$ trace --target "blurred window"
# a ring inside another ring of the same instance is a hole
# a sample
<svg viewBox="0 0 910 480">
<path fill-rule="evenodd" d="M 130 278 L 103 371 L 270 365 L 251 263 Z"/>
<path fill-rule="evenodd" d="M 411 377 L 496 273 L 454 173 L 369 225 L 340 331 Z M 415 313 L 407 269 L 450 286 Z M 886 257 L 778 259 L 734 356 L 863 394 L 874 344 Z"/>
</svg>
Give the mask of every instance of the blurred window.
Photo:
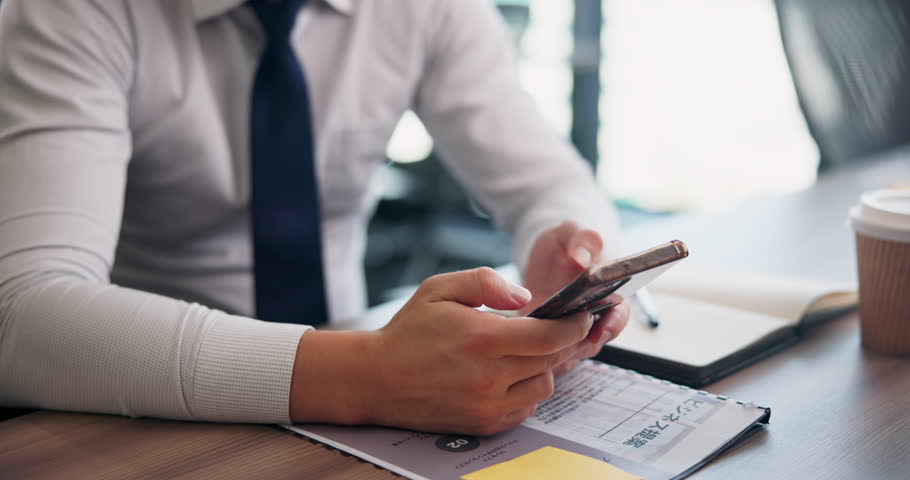
<svg viewBox="0 0 910 480">
<path fill-rule="evenodd" d="M 605 21 L 602 37 L 603 59 L 601 63 L 602 95 L 588 100 L 600 104 L 598 177 L 608 192 L 625 205 L 660 211 L 711 208 L 728 205 L 753 196 L 782 193 L 804 188 L 814 183 L 819 155 L 802 118 L 781 44 L 776 14 L 772 0 L 611 0 L 602 2 Z M 522 84 L 537 101 L 542 114 L 557 131 L 568 137 L 572 123 L 571 103 L 574 2 L 563 0 L 500 0 L 496 2 L 511 28 L 520 53 L 519 72 Z M 389 158 L 397 162 L 413 162 L 426 158 L 432 150 L 432 139 L 411 111 L 404 116 L 388 148 Z"/>
<path fill-rule="evenodd" d="M 603 39 L 600 156 L 598 172 L 602 184 L 619 200 L 651 210 L 697 209 L 723 207 L 753 196 L 783 193 L 805 188 L 815 181 L 819 155 L 799 107 L 781 42 L 775 9 L 772 0 L 611 0 L 604 2 L 606 22 Z"/>
</svg>

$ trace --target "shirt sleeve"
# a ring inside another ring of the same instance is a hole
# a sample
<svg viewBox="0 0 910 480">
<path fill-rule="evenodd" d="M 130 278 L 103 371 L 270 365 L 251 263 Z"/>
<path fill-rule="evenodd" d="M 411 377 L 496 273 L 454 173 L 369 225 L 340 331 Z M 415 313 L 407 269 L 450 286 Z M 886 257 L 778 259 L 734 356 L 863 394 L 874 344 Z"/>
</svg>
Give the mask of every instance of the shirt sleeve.
<svg viewBox="0 0 910 480">
<path fill-rule="evenodd" d="M 135 74 L 131 17 L 122 2 L 104 1 L 63 2 L 38 0 L 6 0 L 0 9 L 0 272 L 0 405 L 83 411 L 180 419 L 250 422 L 290 422 L 288 405 L 292 370 L 298 342 L 308 326 L 273 324 L 231 315 L 198 305 L 110 284 L 109 275 L 118 238 L 131 140 L 128 117 L 130 85 Z"/>
<path fill-rule="evenodd" d="M 513 261 L 523 269 L 533 243 L 542 231 L 565 220 L 572 220 L 600 232 L 605 242 L 605 253 L 608 257 L 618 249 L 618 224 L 615 209 L 595 180 L 590 168 L 569 143 L 548 126 L 529 95 L 520 87 L 514 53 L 506 26 L 490 0 L 465 0 L 457 2 L 437 1 L 432 21 L 427 24 L 427 48 L 425 73 L 418 91 L 416 112 L 427 126 L 445 163 L 486 209 L 491 211 L 498 227 L 515 234 Z"/>
</svg>

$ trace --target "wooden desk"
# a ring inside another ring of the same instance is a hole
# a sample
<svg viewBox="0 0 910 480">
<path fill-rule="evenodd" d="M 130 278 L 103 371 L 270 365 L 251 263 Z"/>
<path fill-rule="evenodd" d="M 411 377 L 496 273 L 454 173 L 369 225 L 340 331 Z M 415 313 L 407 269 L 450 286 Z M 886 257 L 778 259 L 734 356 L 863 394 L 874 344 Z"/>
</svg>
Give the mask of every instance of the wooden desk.
<svg viewBox="0 0 910 480">
<path fill-rule="evenodd" d="M 371 465 L 297 437 L 271 426 L 175 422 L 84 414 L 73 414 L 41 411 L 0 423 L 0 478 L 66 478 L 248 478 L 388 479 L 396 476 Z"/>
<path fill-rule="evenodd" d="M 747 478 L 904 479 L 910 477 L 910 357 L 889 357 L 865 352 L 859 347 L 858 318 L 854 313 L 819 327 L 802 342 L 709 387 L 709 391 L 770 406 L 773 412 L 770 425 L 694 474 L 693 479 Z M 268 426 L 204 424 L 130 419 L 106 416 L 37 412 L 0 423 L 0 478 L 92 477 L 97 478 L 150 477 L 291 478 L 386 479 L 395 475 Z M 853 203 L 859 191 L 910 176 L 909 155 L 878 162 L 861 171 L 848 171 L 827 179 L 811 191 L 765 202 L 755 201 L 734 212 L 692 216 L 632 234 L 646 243 L 665 239 L 668 232 L 700 247 L 699 261 L 760 271 L 814 274 L 849 280 L 853 276 L 852 238 L 842 226 L 847 206 Z M 750 243 L 750 255 L 744 255 L 738 244 L 718 234 L 717 225 L 740 242 Z"/>
</svg>

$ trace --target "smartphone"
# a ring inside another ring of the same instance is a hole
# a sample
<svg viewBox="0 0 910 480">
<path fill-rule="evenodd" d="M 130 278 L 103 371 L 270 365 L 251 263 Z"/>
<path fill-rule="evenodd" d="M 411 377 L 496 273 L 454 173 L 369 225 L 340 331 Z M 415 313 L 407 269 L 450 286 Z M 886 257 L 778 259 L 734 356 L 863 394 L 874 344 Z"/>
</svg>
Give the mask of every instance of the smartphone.
<svg viewBox="0 0 910 480">
<path fill-rule="evenodd" d="M 678 240 L 674 240 L 636 254 L 614 260 L 587 268 L 582 274 L 532 311 L 528 316 L 539 318 L 558 318 L 571 315 L 584 310 L 595 314 L 604 312 L 618 302 L 603 302 L 607 297 L 615 293 L 623 299 L 628 298 L 639 289 L 646 285 L 680 261 L 688 256 L 688 249 L 684 243 Z"/>
</svg>

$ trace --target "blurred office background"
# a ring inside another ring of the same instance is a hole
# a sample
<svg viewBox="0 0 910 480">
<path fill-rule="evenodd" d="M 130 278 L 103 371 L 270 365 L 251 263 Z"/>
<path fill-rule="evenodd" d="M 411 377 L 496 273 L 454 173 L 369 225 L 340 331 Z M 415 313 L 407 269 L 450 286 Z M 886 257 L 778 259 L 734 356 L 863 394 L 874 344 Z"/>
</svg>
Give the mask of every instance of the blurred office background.
<svg viewBox="0 0 910 480">
<path fill-rule="evenodd" d="M 572 141 L 597 172 L 599 182 L 619 206 L 623 224 L 629 226 L 692 210 L 727 208 L 751 198 L 795 191 L 811 186 L 826 169 L 907 141 L 908 67 L 908 9 L 901 0 L 498 0 L 494 1 L 510 27 L 520 58 L 520 78 L 554 128 Z M 388 165 L 382 172 L 383 199 L 371 224 L 366 266 L 371 304 L 384 301 L 435 273 L 483 265 L 501 265 L 510 261 L 510 239 L 496 230 L 433 156 L 433 142 L 414 114 L 404 115 L 387 149 Z"/>
</svg>

